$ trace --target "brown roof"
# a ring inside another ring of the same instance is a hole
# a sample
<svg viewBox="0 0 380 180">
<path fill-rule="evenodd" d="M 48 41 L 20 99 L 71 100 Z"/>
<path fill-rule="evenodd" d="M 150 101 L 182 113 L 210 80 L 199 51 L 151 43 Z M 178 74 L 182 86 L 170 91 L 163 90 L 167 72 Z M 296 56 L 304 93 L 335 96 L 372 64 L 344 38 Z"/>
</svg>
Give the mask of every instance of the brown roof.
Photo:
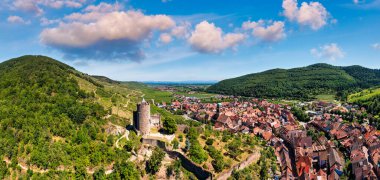
<svg viewBox="0 0 380 180">
<path fill-rule="evenodd" d="M 271 139 L 272 135 L 272 132 L 266 131 L 265 130 L 262 134 L 263 138 L 267 141 Z"/>
</svg>

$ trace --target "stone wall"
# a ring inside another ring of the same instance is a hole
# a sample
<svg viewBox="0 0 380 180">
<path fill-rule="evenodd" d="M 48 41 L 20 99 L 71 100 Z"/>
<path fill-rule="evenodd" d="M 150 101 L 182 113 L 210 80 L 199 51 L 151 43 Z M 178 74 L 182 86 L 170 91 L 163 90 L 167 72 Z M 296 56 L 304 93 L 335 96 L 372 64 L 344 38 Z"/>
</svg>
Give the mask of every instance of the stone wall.
<svg viewBox="0 0 380 180">
<path fill-rule="evenodd" d="M 143 144 L 149 144 L 149 145 L 158 147 L 165 150 L 167 149 L 166 147 L 166 143 L 162 141 L 155 139 L 151 139 L 143 138 L 142 141 Z"/>
<path fill-rule="evenodd" d="M 213 178 L 213 174 L 209 171 L 204 169 L 200 166 L 197 164 L 193 162 L 186 156 L 179 152 L 172 150 L 168 147 L 166 147 L 166 143 L 162 141 L 155 139 L 143 138 L 142 141 L 143 144 L 148 144 L 154 146 L 159 147 L 165 151 L 171 158 L 179 158 L 181 161 L 182 166 L 187 170 L 191 172 L 199 179 L 204 180 L 208 179 L 212 180 Z"/>
<path fill-rule="evenodd" d="M 212 180 L 213 178 L 213 176 L 211 172 L 204 169 L 200 166 L 191 161 L 191 160 L 181 153 L 176 151 L 165 150 L 171 157 L 176 157 L 180 159 L 181 161 L 182 166 L 187 170 L 191 172 L 199 179 L 204 180 L 208 179 Z"/>
</svg>

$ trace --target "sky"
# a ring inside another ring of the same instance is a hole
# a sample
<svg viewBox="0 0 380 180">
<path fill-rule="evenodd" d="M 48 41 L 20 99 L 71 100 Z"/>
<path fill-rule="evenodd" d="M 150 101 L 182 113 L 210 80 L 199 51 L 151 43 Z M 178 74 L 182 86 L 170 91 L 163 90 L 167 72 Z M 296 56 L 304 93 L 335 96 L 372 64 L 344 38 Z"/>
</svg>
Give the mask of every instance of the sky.
<svg viewBox="0 0 380 180">
<path fill-rule="evenodd" d="M 0 62 L 24 55 L 45 55 L 66 63 L 83 72 L 93 75 L 102 75 L 116 80 L 127 81 L 216 81 L 275 68 L 286 68 L 300 67 L 318 63 L 327 63 L 340 66 L 357 65 L 378 69 L 380 65 L 380 0 L 317 0 L 313 1 L 295 0 L 136 0 L 109 0 L 105 1 L 93 0 L 2 0 L 0 7 Z"/>
</svg>

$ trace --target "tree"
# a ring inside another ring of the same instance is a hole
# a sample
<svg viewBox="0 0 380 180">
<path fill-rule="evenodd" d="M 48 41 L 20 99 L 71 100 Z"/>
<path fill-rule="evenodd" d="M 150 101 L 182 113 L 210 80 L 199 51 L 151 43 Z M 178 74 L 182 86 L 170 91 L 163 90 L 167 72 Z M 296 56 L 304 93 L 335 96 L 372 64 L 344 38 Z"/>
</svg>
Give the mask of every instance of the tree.
<svg viewBox="0 0 380 180">
<path fill-rule="evenodd" d="M 240 148 L 242 144 L 241 140 L 239 139 L 241 138 L 237 138 L 233 139 L 227 146 L 228 152 L 233 158 L 235 158 L 239 155 L 241 154 L 241 150 Z"/>
<path fill-rule="evenodd" d="M 100 168 L 100 169 L 94 172 L 93 176 L 94 180 L 105 180 L 106 178 L 105 171 L 103 167 Z"/>
<path fill-rule="evenodd" d="M 224 169 L 225 165 L 224 159 L 221 151 L 219 151 L 214 147 L 210 145 L 206 148 L 211 158 L 213 158 L 212 164 L 216 172 L 220 172 Z"/>
<path fill-rule="evenodd" d="M 172 143 L 173 143 L 173 149 L 178 149 L 179 145 L 179 140 L 178 142 L 177 138 L 175 138 Z"/>
<path fill-rule="evenodd" d="M 166 176 L 167 174 L 167 179 L 171 178 L 169 177 L 172 176 L 173 174 L 177 177 L 175 178 L 178 179 L 180 178 L 181 165 L 181 161 L 179 160 L 177 160 L 175 161 L 167 167 Z"/>
<path fill-rule="evenodd" d="M 310 119 L 308 115 L 303 111 L 297 107 L 293 107 L 292 109 L 292 113 L 296 116 L 299 121 L 304 122 L 308 122 Z"/>
<path fill-rule="evenodd" d="M 189 154 L 191 159 L 195 162 L 199 164 L 200 164 L 206 161 L 208 157 L 207 153 L 205 151 L 197 141 L 193 141 L 190 147 Z"/>
<path fill-rule="evenodd" d="M 114 165 L 114 169 L 113 173 L 110 174 L 110 178 L 108 179 L 124 179 L 128 180 L 133 179 L 140 179 L 140 172 L 138 171 L 133 163 L 128 161 L 129 162 L 118 162 Z"/>
<path fill-rule="evenodd" d="M 209 137 L 206 141 L 207 146 L 208 145 L 212 145 L 214 141 L 214 139 L 210 138 Z"/>
<path fill-rule="evenodd" d="M 85 167 L 83 165 L 79 164 L 80 165 L 75 166 L 75 179 L 86 179 L 87 177 L 87 175 Z"/>
<path fill-rule="evenodd" d="M 109 135 L 107 138 L 107 143 L 106 141 L 107 146 L 112 147 L 114 144 L 114 136 L 113 135 Z"/>
<path fill-rule="evenodd" d="M 177 129 L 177 125 L 175 120 L 171 118 L 166 118 L 163 123 L 163 127 L 165 132 L 169 134 L 173 134 L 175 133 Z"/>
<path fill-rule="evenodd" d="M 165 154 L 161 148 L 156 147 L 153 152 L 150 158 L 146 163 L 146 169 L 148 173 L 154 174 L 158 171 L 161 166 L 161 163 L 165 155 Z"/>
<path fill-rule="evenodd" d="M 133 142 L 129 140 L 127 141 L 126 142 L 126 143 L 124 147 L 125 150 L 129 152 L 131 152 L 133 149 Z"/>
<path fill-rule="evenodd" d="M 7 179 L 5 178 L 9 175 L 9 171 L 7 166 L 5 162 L 6 161 L 2 161 L 1 159 L 0 164 L 0 179 Z"/>
</svg>

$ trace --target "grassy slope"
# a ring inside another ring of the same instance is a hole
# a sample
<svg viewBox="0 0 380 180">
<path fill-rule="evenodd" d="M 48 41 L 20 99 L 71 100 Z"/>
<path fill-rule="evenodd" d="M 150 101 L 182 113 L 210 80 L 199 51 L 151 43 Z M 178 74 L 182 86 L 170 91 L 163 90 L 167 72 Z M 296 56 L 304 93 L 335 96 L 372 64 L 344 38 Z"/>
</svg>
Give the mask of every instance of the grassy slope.
<svg viewBox="0 0 380 180">
<path fill-rule="evenodd" d="M 361 101 L 365 101 L 370 99 L 376 96 L 380 96 L 380 88 L 369 88 L 371 89 L 366 89 L 362 91 L 352 94 L 348 96 L 348 102 L 354 103 L 355 102 Z"/>
</svg>

